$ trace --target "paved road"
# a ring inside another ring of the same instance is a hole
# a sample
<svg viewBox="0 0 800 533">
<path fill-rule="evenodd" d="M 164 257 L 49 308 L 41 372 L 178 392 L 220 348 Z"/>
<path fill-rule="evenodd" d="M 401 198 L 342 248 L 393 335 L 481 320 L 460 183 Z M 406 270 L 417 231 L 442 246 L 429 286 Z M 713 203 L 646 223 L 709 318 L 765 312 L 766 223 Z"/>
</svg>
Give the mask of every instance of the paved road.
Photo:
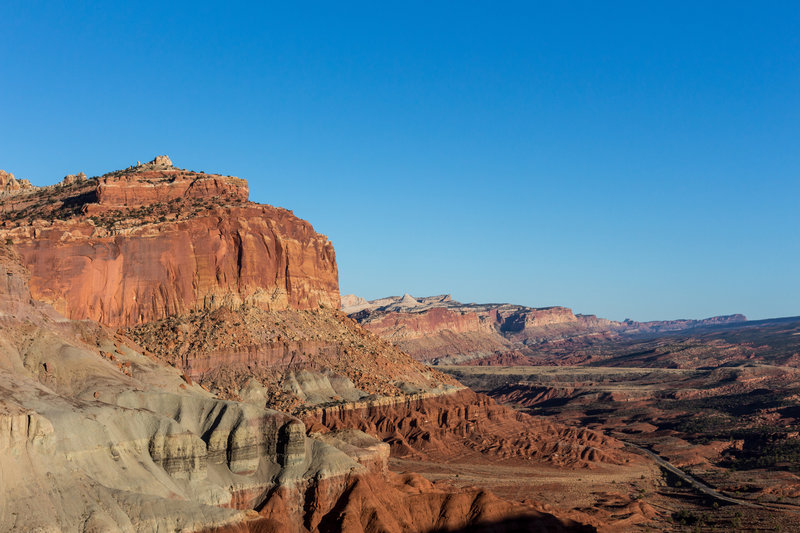
<svg viewBox="0 0 800 533">
<path fill-rule="evenodd" d="M 661 457 L 653 452 L 647 449 L 632 443 L 622 440 L 626 445 L 644 454 L 652 459 L 661 467 L 675 475 L 688 485 L 700 492 L 716 500 L 751 508 L 766 509 L 776 511 L 782 511 L 800 514 L 800 511 L 788 508 L 782 505 L 769 505 L 761 503 L 728 496 L 707 485 L 665 460 Z M 620 441 L 619 436 L 614 436 Z"/>
<path fill-rule="evenodd" d="M 646 455 L 652 459 L 660 466 L 673 474 L 682 480 L 682 481 L 696 490 L 717 500 L 753 508 L 764 508 L 765 506 L 761 504 L 727 496 L 721 493 L 715 489 L 703 483 L 667 461 L 655 453 L 647 449 L 626 441 L 622 441 L 628 446 Z"/>
</svg>

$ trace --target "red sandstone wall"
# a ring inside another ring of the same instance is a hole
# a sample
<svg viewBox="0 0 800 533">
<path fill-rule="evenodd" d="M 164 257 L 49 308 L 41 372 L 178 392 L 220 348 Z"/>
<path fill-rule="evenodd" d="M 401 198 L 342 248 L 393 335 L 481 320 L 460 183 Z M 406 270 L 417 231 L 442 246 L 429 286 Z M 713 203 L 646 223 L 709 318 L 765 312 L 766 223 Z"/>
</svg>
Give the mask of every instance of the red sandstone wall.
<svg viewBox="0 0 800 533">
<path fill-rule="evenodd" d="M 92 319 L 109 326 L 126 327 L 194 310 L 253 304 L 269 310 L 290 309 L 339 308 L 338 273 L 333 246 L 326 237 L 315 232 L 312 226 L 286 210 L 247 202 L 248 184 L 239 178 L 165 170 L 150 170 L 90 180 L 76 192 L 52 188 L 34 190 L 23 201 L 10 197 L 22 205 L 34 205 L 40 196 L 55 207 L 42 207 L 30 218 L 49 216 L 53 221 L 24 219 L 9 225 L 3 236 L 11 238 L 29 272 L 32 297 L 51 304 L 70 319 Z M 129 208 L 157 204 L 181 216 L 126 219 Z M 84 203 L 79 214 L 63 213 L 57 207 L 70 193 Z M 123 226 L 97 227 L 88 218 L 95 214 L 119 218 L 127 222 Z M 212 208 L 204 209 L 196 203 L 199 198 Z"/>
</svg>

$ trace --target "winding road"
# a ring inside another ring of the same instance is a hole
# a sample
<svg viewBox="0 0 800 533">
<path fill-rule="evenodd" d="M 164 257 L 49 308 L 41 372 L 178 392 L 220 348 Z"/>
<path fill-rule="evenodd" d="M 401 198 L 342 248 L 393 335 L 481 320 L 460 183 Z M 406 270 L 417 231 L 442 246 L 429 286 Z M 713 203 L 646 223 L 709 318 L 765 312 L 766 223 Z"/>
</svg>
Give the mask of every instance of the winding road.
<svg viewBox="0 0 800 533">
<path fill-rule="evenodd" d="M 645 448 L 622 439 L 615 435 L 615 438 L 622 441 L 627 446 L 647 456 L 652 459 L 661 467 L 668 471 L 699 492 L 708 496 L 716 500 L 751 508 L 764 509 L 789 512 L 796 514 L 800 514 L 800 510 L 789 508 L 783 505 L 769 505 L 738 498 L 728 496 L 700 481 L 684 471 L 670 463 L 655 453 Z"/>
</svg>

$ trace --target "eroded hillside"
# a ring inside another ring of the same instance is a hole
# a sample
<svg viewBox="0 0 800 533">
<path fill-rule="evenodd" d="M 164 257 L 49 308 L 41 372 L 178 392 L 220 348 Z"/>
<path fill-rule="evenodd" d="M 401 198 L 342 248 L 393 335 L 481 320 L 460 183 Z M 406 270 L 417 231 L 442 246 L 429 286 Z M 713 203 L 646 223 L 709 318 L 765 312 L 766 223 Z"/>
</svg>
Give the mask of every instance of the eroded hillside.
<svg viewBox="0 0 800 533">
<path fill-rule="evenodd" d="M 592 349 L 608 341 L 631 339 L 700 327 L 740 323 L 747 319 L 742 315 L 719 316 L 701 320 L 680 320 L 645 322 L 626 320 L 622 322 L 574 313 L 571 309 L 559 306 L 536 308 L 512 304 L 465 304 L 454 300 L 448 295 L 417 298 L 407 294 L 402 297 L 390 297 L 369 301 L 350 295 L 342 296 L 342 309 L 367 329 L 394 343 L 419 360 L 437 364 L 524 365 L 561 364 L 584 364 L 598 351 Z"/>
<path fill-rule="evenodd" d="M 571 505 L 555 506 L 505 491 L 498 497 L 477 483 L 460 483 L 455 475 L 420 477 L 464 452 L 478 468 L 520 465 L 533 469 L 616 471 L 629 478 L 655 479 L 654 467 L 608 436 L 520 414 L 464 389 L 455 379 L 428 367 L 339 312 L 338 275 L 332 243 L 288 211 L 247 201 L 247 183 L 237 178 L 182 170 L 163 157 L 100 177 L 69 176 L 56 186 L 36 187 L 5 175 L 2 196 L 0 316 L 0 398 L 2 530 L 80 530 L 359 531 L 454 531 L 468 526 L 490 530 L 590 531 L 631 517 L 588 513 Z M 637 510 L 636 521 L 652 518 Z M 417 461 L 412 469 L 398 461 Z"/>
</svg>

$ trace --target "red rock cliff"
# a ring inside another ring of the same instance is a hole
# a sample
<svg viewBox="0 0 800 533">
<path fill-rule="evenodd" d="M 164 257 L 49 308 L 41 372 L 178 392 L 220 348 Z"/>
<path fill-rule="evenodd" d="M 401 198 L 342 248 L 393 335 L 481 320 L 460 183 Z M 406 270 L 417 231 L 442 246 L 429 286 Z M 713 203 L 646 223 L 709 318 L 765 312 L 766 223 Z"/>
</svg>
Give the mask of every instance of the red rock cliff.
<svg viewBox="0 0 800 533">
<path fill-rule="evenodd" d="M 268 310 L 339 308 L 338 275 L 333 246 L 326 237 L 315 232 L 311 225 L 284 209 L 249 202 L 247 182 L 237 178 L 174 169 L 168 159 L 156 161 L 82 182 L 25 190 L 8 199 L 0 237 L 11 240 L 31 273 L 30 286 L 34 298 L 52 304 L 56 309 L 71 319 L 92 319 L 110 326 L 129 326 L 195 310 L 252 304 Z"/>
<path fill-rule="evenodd" d="M 219 199 L 242 202 L 248 202 L 249 189 L 246 181 L 235 177 L 189 173 L 181 171 L 160 171 L 150 170 L 137 172 L 131 175 L 104 177 L 98 178 L 96 186 L 97 203 L 91 207 L 102 206 L 101 211 L 113 207 L 129 207 L 150 205 L 155 203 L 194 198 Z"/>
<path fill-rule="evenodd" d="M 457 333 L 476 332 L 493 332 L 493 325 L 488 321 L 482 320 L 478 313 L 470 312 L 461 312 L 444 308 L 433 308 L 424 312 L 416 313 L 389 312 L 368 323 L 368 329 L 392 340 L 409 339 L 424 337 L 447 330 Z"/>
</svg>

